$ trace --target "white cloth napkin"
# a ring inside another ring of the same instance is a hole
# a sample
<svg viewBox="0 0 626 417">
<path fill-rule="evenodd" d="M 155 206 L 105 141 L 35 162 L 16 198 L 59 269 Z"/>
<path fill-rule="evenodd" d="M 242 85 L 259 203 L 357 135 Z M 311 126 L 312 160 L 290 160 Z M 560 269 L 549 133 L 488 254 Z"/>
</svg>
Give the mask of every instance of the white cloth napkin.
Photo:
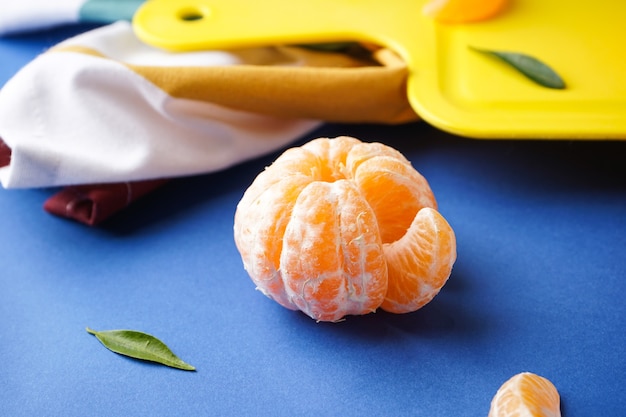
<svg viewBox="0 0 626 417">
<path fill-rule="evenodd" d="M 189 175 L 215 171 L 280 148 L 320 125 L 318 120 L 268 116 L 229 108 L 204 101 L 174 97 L 157 85 L 136 73 L 123 63 L 146 64 L 157 62 L 162 66 L 222 66 L 283 60 L 284 56 L 261 53 L 200 52 L 173 54 L 146 46 L 137 40 L 128 22 L 120 22 L 82 34 L 59 45 L 59 50 L 42 54 L 25 67 L 0 90 L 0 136 L 12 150 L 10 165 L 0 168 L 0 180 L 5 188 L 42 187 L 84 183 L 119 182 Z M 105 55 L 112 55 L 121 60 L 107 59 L 97 55 L 75 52 L 71 48 L 89 48 Z"/>
</svg>

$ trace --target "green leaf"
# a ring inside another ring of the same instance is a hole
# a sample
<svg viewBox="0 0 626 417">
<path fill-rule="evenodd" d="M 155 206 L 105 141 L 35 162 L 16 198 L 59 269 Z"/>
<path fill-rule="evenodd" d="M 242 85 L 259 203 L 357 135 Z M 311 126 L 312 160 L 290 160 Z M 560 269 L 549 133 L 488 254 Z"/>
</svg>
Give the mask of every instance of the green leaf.
<svg viewBox="0 0 626 417">
<path fill-rule="evenodd" d="M 470 47 L 474 51 L 497 58 L 509 65 L 534 82 L 544 87 L 555 89 L 565 89 L 565 84 L 561 77 L 550 67 L 536 58 L 526 54 L 520 53 L 488 50 Z"/>
<path fill-rule="evenodd" d="M 131 330 L 121 330 L 95 331 L 87 327 L 87 332 L 94 335 L 102 344 L 110 350 L 116 353 L 138 359 L 155 362 L 168 366 L 184 370 L 194 371 L 195 367 L 186 363 L 176 356 L 162 341 L 148 334 Z"/>
</svg>

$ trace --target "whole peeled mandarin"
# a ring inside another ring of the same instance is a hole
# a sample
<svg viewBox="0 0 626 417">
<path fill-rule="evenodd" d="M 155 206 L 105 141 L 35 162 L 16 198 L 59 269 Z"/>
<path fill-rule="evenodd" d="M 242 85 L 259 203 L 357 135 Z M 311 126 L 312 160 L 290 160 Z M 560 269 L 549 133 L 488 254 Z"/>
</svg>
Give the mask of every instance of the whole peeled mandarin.
<svg viewBox="0 0 626 417">
<path fill-rule="evenodd" d="M 237 207 L 234 224 L 234 238 L 245 268 L 259 290 L 286 308 L 302 311 L 317 321 L 337 321 L 348 315 L 362 315 L 381 309 L 395 313 L 405 313 L 417 310 L 431 300 L 447 281 L 456 258 L 456 242 L 453 230 L 436 209 L 436 201 L 426 180 L 399 151 L 380 143 L 365 143 L 351 137 L 315 139 L 302 146 L 288 149 L 258 176 L 246 191 Z"/>
</svg>

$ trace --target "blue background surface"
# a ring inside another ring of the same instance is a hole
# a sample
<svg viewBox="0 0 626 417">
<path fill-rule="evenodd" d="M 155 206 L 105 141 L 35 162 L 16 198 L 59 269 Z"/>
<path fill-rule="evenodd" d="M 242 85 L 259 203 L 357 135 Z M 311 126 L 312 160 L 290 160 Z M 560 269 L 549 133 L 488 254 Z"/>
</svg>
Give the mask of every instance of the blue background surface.
<svg viewBox="0 0 626 417">
<path fill-rule="evenodd" d="M 380 141 L 400 149 L 430 182 L 441 209 L 457 234 L 458 258 L 450 280 L 435 300 L 414 314 L 394 315 L 381 312 L 335 324 L 317 323 L 302 314 L 284 309 L 259 293 L 245 273 L 232 238 L 233 215 L 239 198 L 258 172 L 278 155 L 273 154 L 215 174 L 179 179 L 143 199 L 97 229 L 50 216 L 40 207 L 55 190 L 0 190 L 0 414 L 8 416 L 252 415 L 433 416 L 486 416 L 492 396 L 504 381 L 518 372 L 531 371 L 549 378 L 561 392 L 563 416 L 626 416 L 626 302 L 626 142 L 473 140 L 451 136 L 420 122 L 398 126 L 366 125 L 327 125 L 295 144 L 320 136 L 352 135 L 366 141 Z M 127 328 L 155 334 L 183 359 L 197 367 L 197 372 L 186 372 L 126 358 L 109 352 L 84 327 L 101 330 Z M 75 27 L 0 39 L 0 86 L 43 49 L 86 27 Z"/>
</svg>

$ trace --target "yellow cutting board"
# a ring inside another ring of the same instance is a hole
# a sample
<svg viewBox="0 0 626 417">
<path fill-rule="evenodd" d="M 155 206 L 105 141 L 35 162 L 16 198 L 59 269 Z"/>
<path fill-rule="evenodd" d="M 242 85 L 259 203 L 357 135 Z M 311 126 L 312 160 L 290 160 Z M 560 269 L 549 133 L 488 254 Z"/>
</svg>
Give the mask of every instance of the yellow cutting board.
<svg viewBox="0 0 626 417">
<path fill-rule="evenodd" d="M 136 13 L 133 23 L 137 35 L 146 43 L 174 51 L 235 48 L 270 45 L 351 41 L 373 42 L 395 50 L 407 63 L 409 70 L 407 93 L 414 110 L 428 122 L 446 131 L 469 137 L 504 138 L 626 139 L 626 0 L 512 0 L 509 7 L 498 16 L 487 21 L 460 25 L 443 25 L 423 14 L 424 0 L 148 0 Z M 567 88 L 558 90 L 539 86 L 505 64 L 475 51 L 471 47 L 528 54 L 549 65 L 564 79 Z"/>
</svg>

